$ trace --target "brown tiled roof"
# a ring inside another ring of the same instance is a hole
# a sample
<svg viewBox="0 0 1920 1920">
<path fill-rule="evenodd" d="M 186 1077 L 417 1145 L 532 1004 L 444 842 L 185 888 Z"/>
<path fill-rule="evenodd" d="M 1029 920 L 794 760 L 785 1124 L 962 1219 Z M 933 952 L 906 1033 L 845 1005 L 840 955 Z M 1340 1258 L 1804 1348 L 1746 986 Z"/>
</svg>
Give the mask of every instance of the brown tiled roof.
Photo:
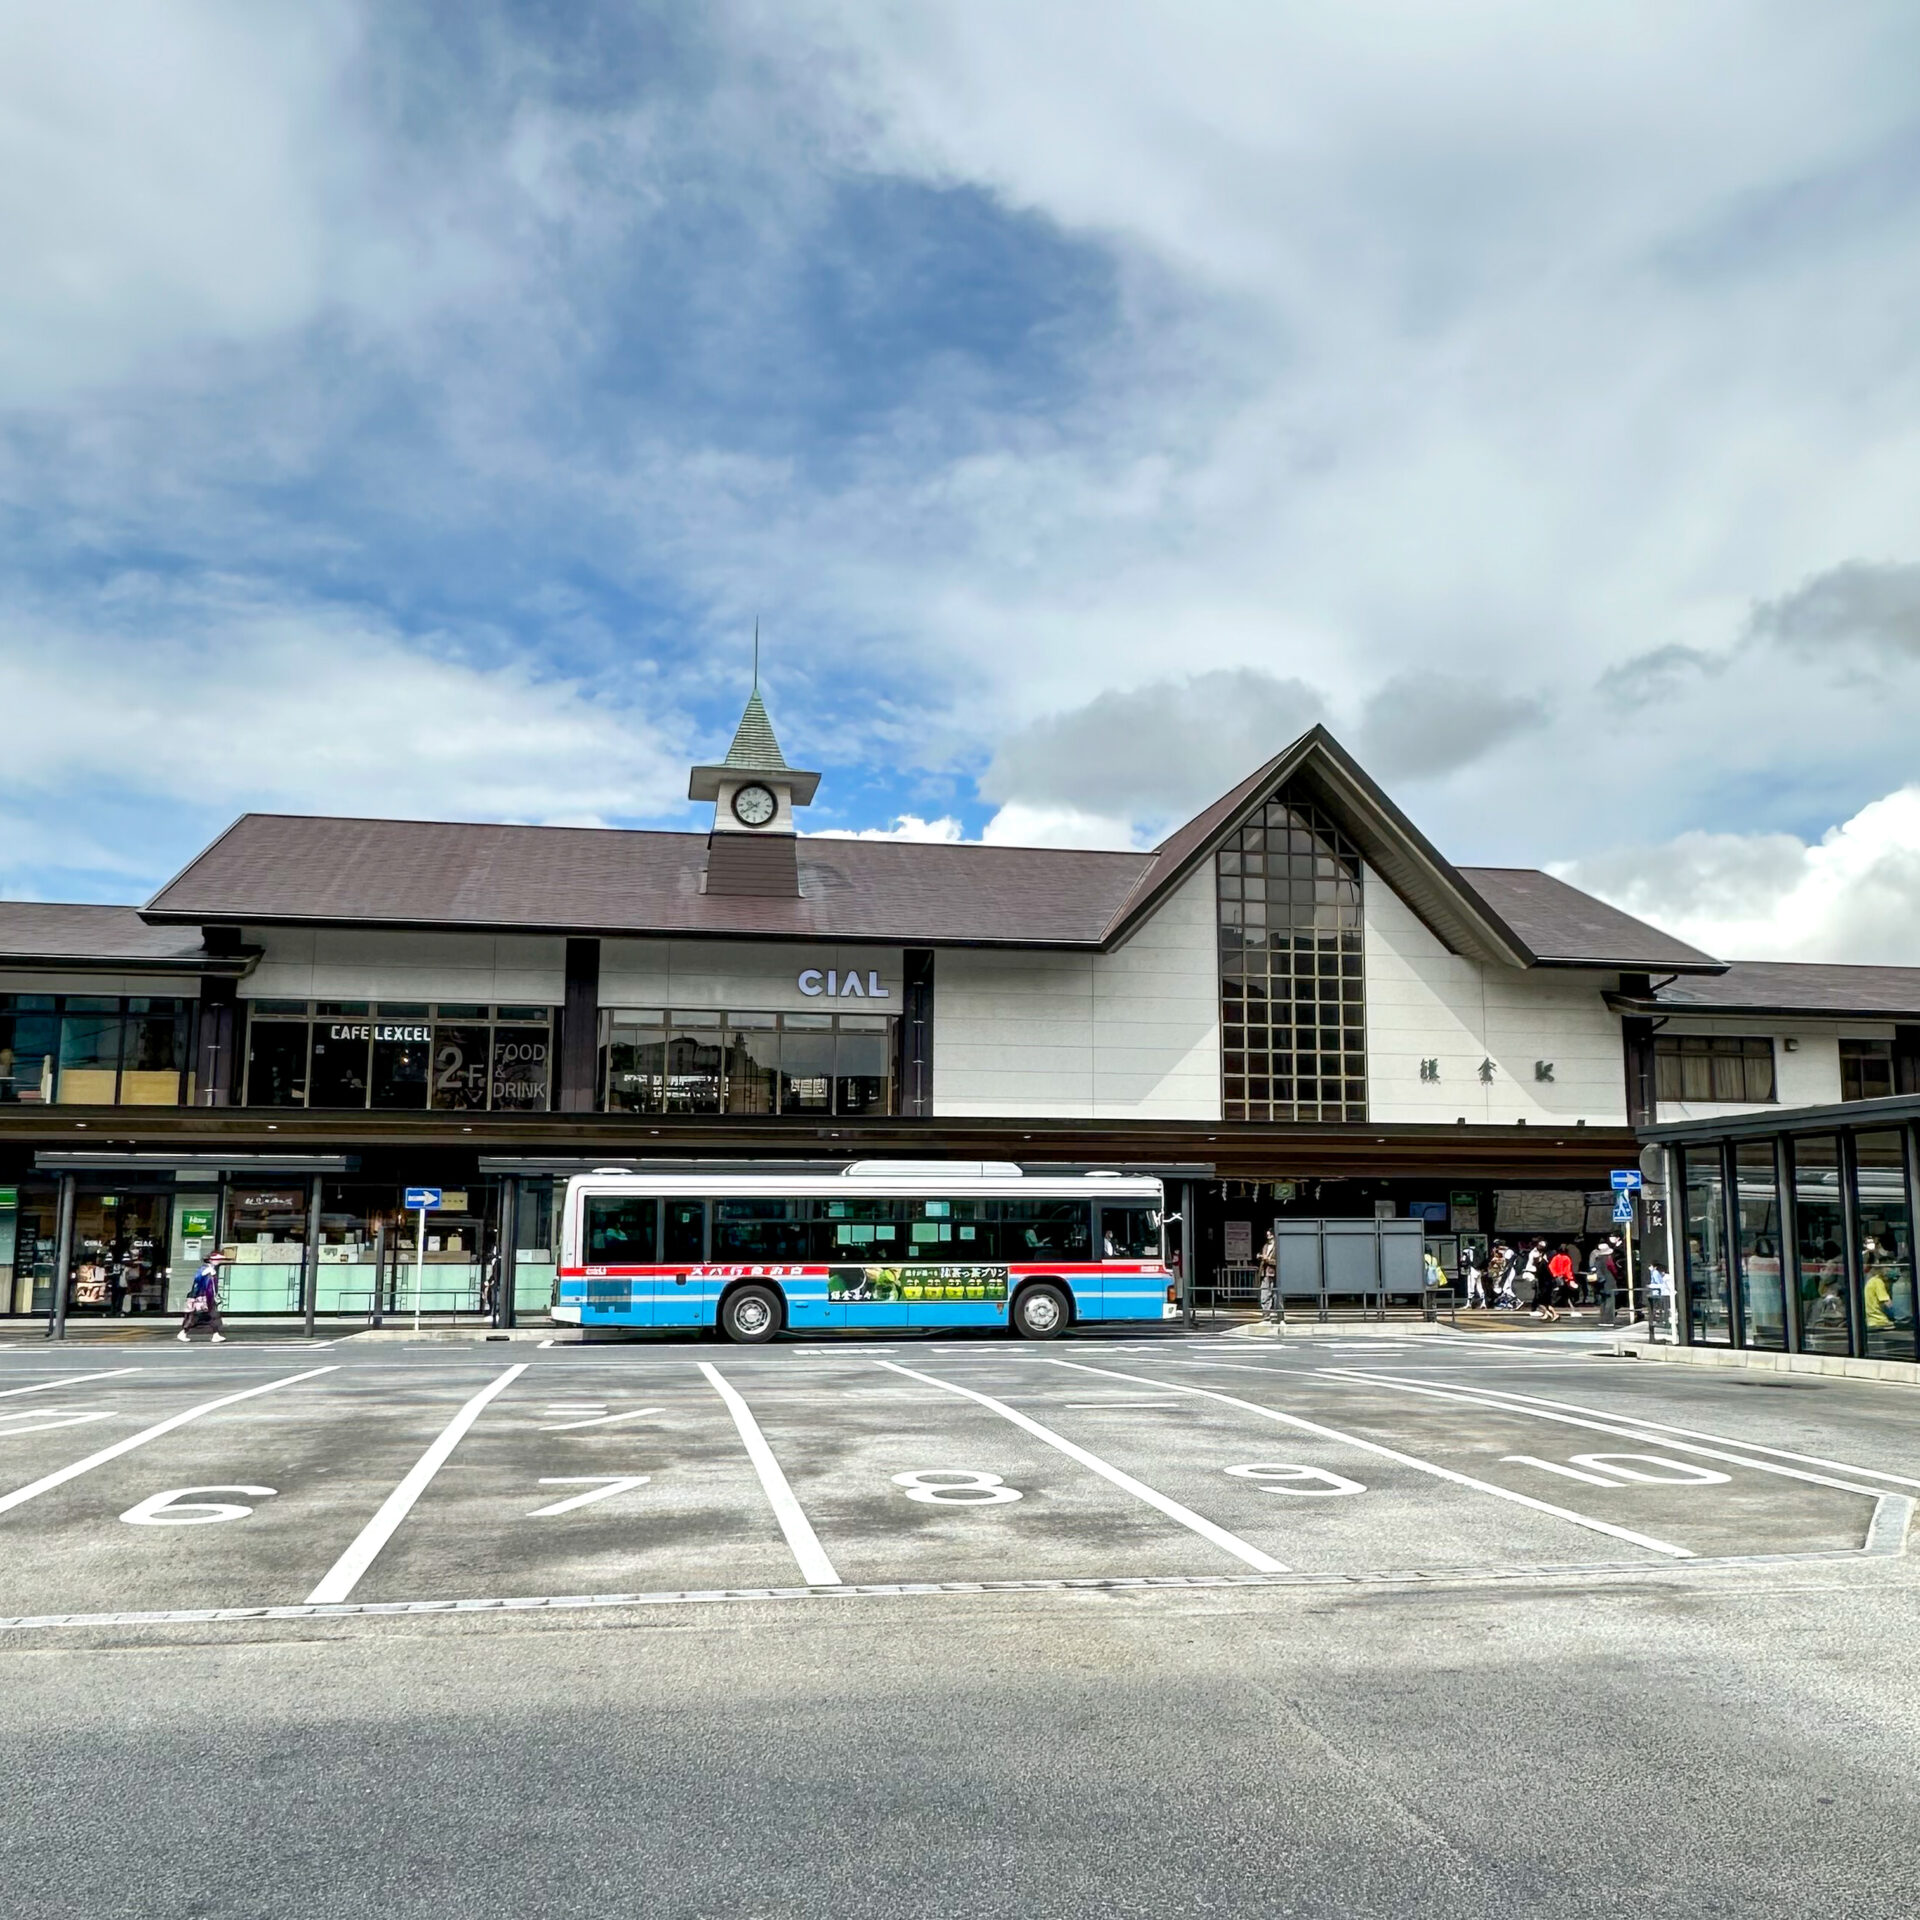
<svg viewBox="0 0 1920 1920">
<path fill-rule="evenodd" d="M 1656 970 L 1719 970 L 1723 963 L 1668 934 L 1601 901 L 1544 872 L 1532 869 L 1467 867 L 1459 870 L 1461 876 L 1520 937 L 1540 964 Z"/>
<path fill-rule="evenodd" d="M 1920 968 L 1819 963 L 1733 962 L 1718 976 L 1686 978 L 1661 987 L 1656 1000 L 1661 1008 L 1676 1011 L 1765 1013 L 1905 1021 L 1920 1019 Z"/>
<path fill-rule="evenodd" d="M 137 909 L 129 906 L 0 901 L 0 964 L 16 966 L 30 964 L 54 970 L 113 965 L 123 970 L 201 968 L 206 959 L 199 928 L 148 924 Z"/>
<path fill-rule="evenodd" d="M 144 911 L 159 919 L 263 924 L 313 922 L 621 934 L 663 933 L 966 944 L 1096 945 L 1151 855 L 804 837 L 799 842 L 800 899 L 702 894 L 705 834 L 248 814 L 157 894 Z"/>
</svg>

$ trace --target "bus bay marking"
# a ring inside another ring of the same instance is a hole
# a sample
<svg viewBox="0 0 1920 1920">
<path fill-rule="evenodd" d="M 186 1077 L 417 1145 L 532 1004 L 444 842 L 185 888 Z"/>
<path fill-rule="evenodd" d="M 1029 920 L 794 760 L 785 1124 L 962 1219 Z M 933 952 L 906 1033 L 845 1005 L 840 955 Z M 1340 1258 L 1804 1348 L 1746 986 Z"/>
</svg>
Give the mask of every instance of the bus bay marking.
<svg viewBox="0 0 1920 1920">
<path fill-rule="evenodd" d="M 1256 1482 L 1264 1492 L 1303 1497 L 1329 1497 L 1359 1494 L 1367 1491 L 1364 1485 L 1325 1469 L 1301 1464 L 1268 1462 L 1233 1466 L 1223 1469 L 1227 1474 Z"/>
<path fill-rule="evenodd" d="M 1023 1496 L 1020 1491 L 1005 1484 L 1001 1476 L 988 1472 L 955 1468 L 920 1470 L 893 1475 L 893 1483 L 903 1489 L 909 1499 L 930 1504 L 976 1506 L 1004 1504 L 1020 1500 Z"/>
<path fill-rule="evenodd" d="M 1701 1486 L 1732 1483 L 1729 1475 L 1690 1463 L 1650 1454 L 1624 1453 L 1586 1453 L 1570 1457 L 1573 1464 L 1566 1466 L 1534 1456 L 1518 1455 L 1502 1457 L 1507 1462 L 1527 1465 L 1588 1484 L 1616 1489 L 1632 1485 Z M 1621 1462 L 1636 1463 L 1640 1467 L 1667 1469 L 1663 1472 L 1643 1472 Z"/>
<path fill-rule="evenodd" d="M 246 1495 L 255 1500 L 275 1496 L 275 1488 L 251 1485 L 215 1485 L 173 1489 L 152 1494 L 119 1516 L 124 1524 L 151 1526 L 206 1525 L 250 1517 L 255 1508 L 243 1504 L 189 1499 L 189 1496 L 221 1493 Z"/>
<path fill-rule="evenodd" d="M 646 1475 L 628 1476 L 577 1476 L 541 1477 L 538 1483 L 543 1486 L 587 1486 L 591 1490 L 536 1509 L 525 1518 L 554 1517 L 586 1506 L 649 1483 L 651 1476 Z"/>
<path fill-rule="evenodd" d="M 543 1426 L 541 1430 L 547 1432 L 567 1431 L 591 1427 L 603 1427 L 648 1416 L 663 1411 L 661 1407 L 655 1406 L 614 1413 L 607 1412 L 604 1408 L 589 1410 L 589 1416 Z M 556 1408 L 548 1408 L 549 1412 L 562 1411 Z"/>
</svg>

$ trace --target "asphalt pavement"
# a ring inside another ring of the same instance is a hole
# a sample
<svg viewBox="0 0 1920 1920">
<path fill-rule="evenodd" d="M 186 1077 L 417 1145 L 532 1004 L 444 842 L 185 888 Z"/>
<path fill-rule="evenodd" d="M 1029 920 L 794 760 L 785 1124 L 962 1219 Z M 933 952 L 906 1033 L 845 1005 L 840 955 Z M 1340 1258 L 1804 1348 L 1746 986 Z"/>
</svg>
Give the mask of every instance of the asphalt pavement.
<svg viewBox="0 0 1920 1920">
<path fill-rule="evenodd" d="M 1659 1369 L 1555 1338 L 1330 1333 L 1272 1341 L 1092 1333 L 1041 1347 L 988 1338 L 555 1346 L 328 1342 L 119 1349 L 0 1344 L 0 1850 L 8 1915 L 1086 1915 L 1907 1914 L 1914 1910 L 1912 1729 L 1920 1723 L 1911 1513 L 1920 1485 L 1920 1399 L 1873 1383 Z"/>
</svg>

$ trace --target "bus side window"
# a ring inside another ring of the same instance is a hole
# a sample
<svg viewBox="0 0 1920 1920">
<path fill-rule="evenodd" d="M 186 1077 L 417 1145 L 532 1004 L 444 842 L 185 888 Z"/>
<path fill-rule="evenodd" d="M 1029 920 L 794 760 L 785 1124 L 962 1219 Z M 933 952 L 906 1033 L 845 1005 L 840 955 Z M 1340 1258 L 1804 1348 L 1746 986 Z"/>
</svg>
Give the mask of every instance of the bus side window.
<svg viewBox="0 0 1920 1920">
<path fill-rule="evenodd" d="M 592 1265 L 629 1265 L 649 1263 L 654 1259 L 655 1232 L 658 1204 L 655 1199 L 626 1196 L 589 1196 L 586 1201 L 585 1263 Z"/>
<path fill-rule="evenodd" d="M 672 1199 L 665 1203 L 663 1259 L 669 1264 L 684 1265 L 701 1264 L 706 1259 L 705 1238 L 705 1221 L 706 1205 L 705 1201 Z"/>
<path fill-rule="evenodd" d="M 1055 1200 L 1008 1200 L 1000 1202 L 1000 1258 L 1017 1264 L 1050 1258 L 1087 1259 L 1090 1245 L 1091 1207 L 1083 1202 Z"/>
</svg>

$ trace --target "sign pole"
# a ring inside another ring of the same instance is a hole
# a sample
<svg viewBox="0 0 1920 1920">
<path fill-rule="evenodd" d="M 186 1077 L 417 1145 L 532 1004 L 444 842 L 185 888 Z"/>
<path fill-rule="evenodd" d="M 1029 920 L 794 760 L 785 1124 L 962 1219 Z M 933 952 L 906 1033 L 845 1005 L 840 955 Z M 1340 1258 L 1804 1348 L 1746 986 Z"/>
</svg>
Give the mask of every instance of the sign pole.
<svg viewBox="0 0 1920 1920">
<path fill-rule="evenodd" d="M 413 1306 L 413 1331 L 417 1335 L 420 1330 L 421 1293 L 423 1289 L 426 1240 L 425 1228 L 427 1216 L 427 1209 L 424 1205 L 417 1211 L 416 1267 Z"/>
<path fill-rule="evenodd" d="M 1634 1324 L 1636 1317 L 1634 1309 L 1634 1254 L 1633 1221 L 1630 1215 L 1624 1223 L 1624 1233 L 1626 1272 L 1626 1290 L 1629 1327 Z M 1651 1338 L 1651 1320 L 1649 1320 L 1649 1333 Z"/>
</svg>

